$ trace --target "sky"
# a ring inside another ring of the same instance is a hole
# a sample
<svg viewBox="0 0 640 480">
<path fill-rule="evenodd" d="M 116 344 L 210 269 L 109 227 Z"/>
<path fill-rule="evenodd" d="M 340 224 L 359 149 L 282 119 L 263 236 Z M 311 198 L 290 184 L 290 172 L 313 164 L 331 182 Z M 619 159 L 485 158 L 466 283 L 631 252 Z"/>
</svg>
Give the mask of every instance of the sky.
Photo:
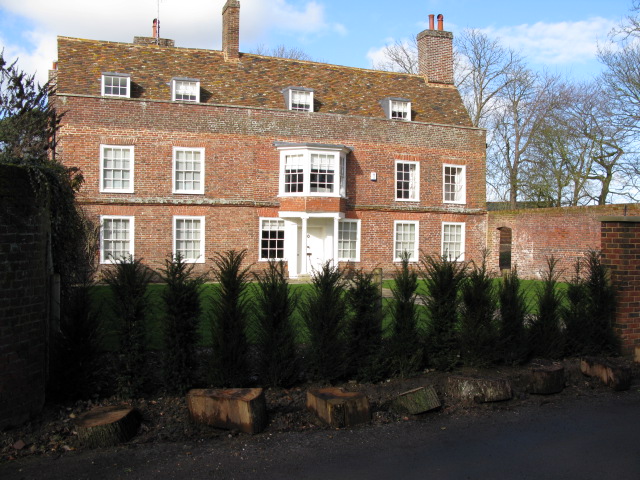
<svg viewBox="0 0 640 480">
<path fill-rule="evenodd" d="M 563 74 L 577 80 L 591 80 L 602 70 L 597 58 L 598 45 L 604 44 L 611 29 L 632 12 L 630 0 L 316 0 L 241 0 L 240 51 L 251 52 L 260 46 L 271 48 L 281 45 L 302 50 L 317 61 L 370 69 L 386 44 L 408 39 L 426 28 L 429 14 L 444 14 L 444 28 L 456 35 L 466 28 L 478 29 L 525 56 L 532 68 Z M 18 59 L 19 68 L 35 75 L 42 84 L 57 57 L 56 35 L 131 43 L 134 36 L 152 36 L 152 20 L 159 16 L 161 23 L 161 37 L 175 40 L 176 46 L 210 49 L 221 49 L 221 12 L 226 0 L 48 0 L 0 0 L 0 45 L 6 60 Z"/>
</svg>

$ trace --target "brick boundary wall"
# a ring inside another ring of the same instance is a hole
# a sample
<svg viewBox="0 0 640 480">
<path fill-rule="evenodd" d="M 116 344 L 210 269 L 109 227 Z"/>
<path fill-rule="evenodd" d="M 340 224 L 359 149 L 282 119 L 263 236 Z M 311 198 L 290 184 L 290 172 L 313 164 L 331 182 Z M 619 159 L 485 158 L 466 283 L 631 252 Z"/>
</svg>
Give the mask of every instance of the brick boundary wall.
<svg viewBox="0 0 640 480">
<path fill-rule="evenodd" d="M 623 354 L 632 355 L 636 347 L 640 346 L 640 216 L 636 217 L 601 217 L 601 247 L 603 255 L 603 262 L 611 272 L 611 279 L 617 293 L 617 304 L 615 328 L 621 339 Z"/>
<path fill-rule="evenodd" d="M 19 167 L 0 165 L 0 429 L 25 422 L 31 416 L 40 412 L 44 403 L 47 365 L 49 298 L 47 281 L 48 275 L 47 267 L 48 215 L 37 203 L 26 172 Z"/>
<path fill-rule="evenodd" d="M 611 204 L 613 205 L 492 211 L 488 212 L 487 229 L 487 248 L 489 252 L 489 267 L 495 271 L 499 271 L 500 228 L 510 228 L 512 234 L 511 265 L 516 267 L 521 278 L 536 279 L 542 278 L 540 273 L 546 271 L 546 258 L 552 255 L 559 260 L 558 266 L 563 272 L 563 280 L 571 277 L 575 260 L 591 249 L 601 250 L 601 233 L 600 216 L 640 216 L 640 204 Z"/>
</svg>

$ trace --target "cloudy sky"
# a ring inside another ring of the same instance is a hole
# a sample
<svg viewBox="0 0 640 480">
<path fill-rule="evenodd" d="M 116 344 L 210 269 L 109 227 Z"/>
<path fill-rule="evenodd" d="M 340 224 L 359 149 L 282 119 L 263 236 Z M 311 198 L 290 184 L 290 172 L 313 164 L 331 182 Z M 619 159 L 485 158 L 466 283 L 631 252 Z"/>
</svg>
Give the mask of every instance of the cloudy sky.
<svg viewBox="0 0 640 480">
<path fill-rule="evenodd" d="M 606 41 L 608 32 L 630 13 L 631 0 L 342 0 L 241 0 L 240 51 L 251 52 L 261 45 L 268 48 L 280 45 L 299 48 L 316 60 L 369 69 L 386 44 L 405 39 L 426 28 L 429 14 L 444 14 L 445 28 L 455 34 L 465 28 L 478 28 L 498 38 L 527 57 L 532 67 L 548 69 L 584 80 L 600 72 L 596 56 L 598 45 Z M 22 70 L 35 73 L 40 81 L 46 80 L 47 71 L 56 57 L 56 35 L 114 41 L 131 42 L 134 36 L 151 36 L 152 21 L 159 13 L 162 37 L 174 39 L 177 46 L 216 49 L 221 47 L 221 11 L 226 0 L 61 0 L 0 0 L 0 44 L 6 59 L 18 59 Z"/>
</svg>

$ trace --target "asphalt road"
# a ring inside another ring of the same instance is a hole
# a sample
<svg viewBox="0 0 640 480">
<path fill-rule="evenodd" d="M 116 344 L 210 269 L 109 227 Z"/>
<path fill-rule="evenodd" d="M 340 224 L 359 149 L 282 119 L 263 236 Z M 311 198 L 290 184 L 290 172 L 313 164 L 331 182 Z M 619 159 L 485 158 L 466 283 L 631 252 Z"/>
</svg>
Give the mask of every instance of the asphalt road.
<svg viewBox="0 0 640 480">
<path fill-rule="evenodd" d="M 511 411 L 480 409 L 477 414 L 459 416 L 433 415 L 422 419 L 384 425 L 371 425 L 348 430 L 321 430 L 233 437 L 199 443 L 134 445 L 77 453 L 68 453 L 58 457 L 33 457 L 0 466 L 0 479 L 182 479 L 364 479 L 497 479 L 525 479 L 640 480 L 640 389 L 635 385 L 631 391 L 591 398 L 584 397 L 556 404 L 553 399 L 541 399 L 540 405 Z"/>
</svg>

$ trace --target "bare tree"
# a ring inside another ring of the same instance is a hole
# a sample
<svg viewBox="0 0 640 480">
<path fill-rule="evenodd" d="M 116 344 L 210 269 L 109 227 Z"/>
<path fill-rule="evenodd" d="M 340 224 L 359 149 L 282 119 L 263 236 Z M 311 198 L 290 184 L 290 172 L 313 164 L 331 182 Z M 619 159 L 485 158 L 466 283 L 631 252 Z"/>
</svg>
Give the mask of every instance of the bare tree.
<svg viewBox="0 0 640 480">
<path fill-rule="evenodd" d="M 273 48 L 270 48 L 260 43 L 251 53 L 259 55 L 299 60 L 309 61 L 313 61 L 312 57 L 302 50 L 296 47 L 291 48 L 281 44 Z"/>
<path fill-rule="evenodd" d="M 383 50 L 384 60 L 373 63 L 373 68 L 378 70 L 391 71 L 413 74 L 419 73 L 418 62 L 418 56 L 417 37 L 413 36 L 410 41 L 400 41 L 396 40 L 393 44 L 386 45 Z"/>
</svg>

